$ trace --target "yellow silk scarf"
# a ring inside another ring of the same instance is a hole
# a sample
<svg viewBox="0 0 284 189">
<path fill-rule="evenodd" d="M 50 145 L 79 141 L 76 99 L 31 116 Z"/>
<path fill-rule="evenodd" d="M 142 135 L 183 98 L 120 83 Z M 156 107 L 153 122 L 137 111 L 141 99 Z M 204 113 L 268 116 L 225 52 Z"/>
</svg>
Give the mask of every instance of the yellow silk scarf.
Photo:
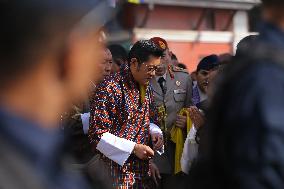
<svg viewBox="0 0 284 189">
<path fill-rule="evenodd" d="M 171 133 L 171 140 L 176 144 L 175 155 L 175 168 L 174 173 L 177 174 L 177 173 L 181 172 L 181 164 L 180 162 L 183 150 L 185 140 L 184 137 L 183 132 L 181 128 L 177 127 L 174 125 L 171 130 L 170 135 Z M 189 132 L 192 126 L 192 122 L 190 117 L 189 112 L 186 108 L 184 108 L 179 112 L 179 116 L 180 115 L 186 116 L 187 133 Z"/>
<path fill-rule="evenodd" d="M 142 85 L 139 85 L 140 94 L 140 98 L 141 104 L 143 104 L 145 100 L 146 91 L 146 87 Z"/>
</svg>

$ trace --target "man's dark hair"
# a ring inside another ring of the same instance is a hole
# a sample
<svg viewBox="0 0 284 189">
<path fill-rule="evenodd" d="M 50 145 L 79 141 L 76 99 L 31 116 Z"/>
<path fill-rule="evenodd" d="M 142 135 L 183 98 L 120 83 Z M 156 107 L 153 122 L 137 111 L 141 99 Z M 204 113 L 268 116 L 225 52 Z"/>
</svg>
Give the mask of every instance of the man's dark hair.
<svg viewBox="0 0 284 189">
<path fill-rule="evenodd" d="M 143 63 L 148 61 L 151 55 L 155 57 L 159 57 L 163 56 L 163 51 L 155 45 L 155 43 L 149 40 L 140 40 L 134 44 L 129 53 L 129 55 L 128 60 L 130 64 L 132 58 L 136 58 L 138 60 L 138 64 L 140 65 Z"/>
<path fill-rule="evenodd" d="M 113 59 L 115 60 L 117 59 L 121 59 L 121 60 L 126 62 L 128 57 L 127 54 L 127 52 L 124 47 L 118 44 L 111 44 L 113 45 L 109 45 L 108 48 L 111 51 Z"/>
<path fill-rule="evenodd" d="M 197 72 L 199 72 L 201 70 L 206 70 L 208 71 L 214 69 L 214 68 L 219 66 L 219 57 L 217 55 L 213 54 L 208 56 L 207 56 L 202 59 L 201 60 L 197 66 Z"/>
<path fill-rule="evenodd" d="M 187 69 L 187 66 L 185 64 L 181 63 L 180 63 L 176 66 L 183 69 Z"/>
<path fill-rule="evenodd" d="M 174 60 L 178 60 L 176 55 L 173 53 L 172 54 L 171 59 Z"/>
</svg>

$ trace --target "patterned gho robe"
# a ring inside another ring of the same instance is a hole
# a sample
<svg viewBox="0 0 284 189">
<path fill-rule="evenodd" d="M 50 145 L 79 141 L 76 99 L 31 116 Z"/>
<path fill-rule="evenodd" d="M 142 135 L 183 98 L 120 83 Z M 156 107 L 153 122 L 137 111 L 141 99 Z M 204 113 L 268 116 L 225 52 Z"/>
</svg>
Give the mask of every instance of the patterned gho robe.
<svg viewBox="0 0 284 189">
<path fill-rule="evenodd" d="M 90 121 L 89 138 L 93 147 L 96 148 L 103 134 L 107 132 L 124 139 L 140 144 L 151 145 L 150 127 L 150 123 L 158 123 L 155 106 L 153 103 L 153 95 L 149 85 L 147 88 L 145 98 L 142 103 L 139 89 L 139 85 L 135 82 L 128 65 L 125 65 L 120 72 L 105 79 L 102 83 L 98 85 L 91 104 L 91 112 Z M 114 188 L 143 188 L 143 184 L 149 173 L 149 161 L 141 160 L 131 153 L 129 157 L 122 166 L 105 156 L 107 155 L 102 154 L 102 158 L 106 161 L 111 173 Z"/>
</svg>

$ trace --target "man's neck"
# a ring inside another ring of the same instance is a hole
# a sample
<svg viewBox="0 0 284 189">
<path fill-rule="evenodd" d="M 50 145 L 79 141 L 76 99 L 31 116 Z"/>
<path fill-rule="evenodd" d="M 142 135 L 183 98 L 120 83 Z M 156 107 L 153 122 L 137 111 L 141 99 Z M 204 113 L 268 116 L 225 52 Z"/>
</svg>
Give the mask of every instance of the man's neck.
<svg viewBox="0 0 284 189">
<path fill-rule="evenodd" d="M 208 97 L 208 95 L 201 90 L 197 84 L 197 88 L 199 93 L 200 101 L 206 100 Z"/>
</svg>

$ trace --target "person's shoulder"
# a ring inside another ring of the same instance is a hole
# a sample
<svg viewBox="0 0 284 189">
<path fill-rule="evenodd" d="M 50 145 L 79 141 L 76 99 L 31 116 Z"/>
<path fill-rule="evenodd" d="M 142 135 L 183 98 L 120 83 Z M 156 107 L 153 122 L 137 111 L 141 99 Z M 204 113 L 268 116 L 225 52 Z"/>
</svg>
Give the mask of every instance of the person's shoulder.
<svg viewBox="0 0 284 189">
<path fill-rule="evenodd" d="M 191 83 L 191 78 L 189 73 L 186 69 L 180 68 L 176 66 L 172 66 L 172 68 L 171 69 L 174 76 L 175 80 L 178 80 L 183 81 L 187 83 L 187 82 Z"/>
<path fill-rule="evenodd" d="M 96 88 L 96 93 L 98 92 L 105 91 L 109 92 L 119 88 L 119 83 L 121 79 L 121 77 L 119 73 L 114 73 L 116 74 L 111 74 L 111 75 L 106 77 L 103 81 L 98 84 Z"/>
<path fill-rule="evenodd" d="M 260 62 L 262 61 L 258 62 L 258 65 L 253 68 L 252 67 L 251 73 L 256 81 L 258 81 L 262 83 L 284 83 L 284 65 L 276 64 L 278 63 L 268 62 Z"/>
<path fill-rule="evenodd" d="M 176 73 L 187 74 L 189 74 L 189 72 L 185 69 L 172 65 L 171 68 L 172 71 Z"/>
</svg>

